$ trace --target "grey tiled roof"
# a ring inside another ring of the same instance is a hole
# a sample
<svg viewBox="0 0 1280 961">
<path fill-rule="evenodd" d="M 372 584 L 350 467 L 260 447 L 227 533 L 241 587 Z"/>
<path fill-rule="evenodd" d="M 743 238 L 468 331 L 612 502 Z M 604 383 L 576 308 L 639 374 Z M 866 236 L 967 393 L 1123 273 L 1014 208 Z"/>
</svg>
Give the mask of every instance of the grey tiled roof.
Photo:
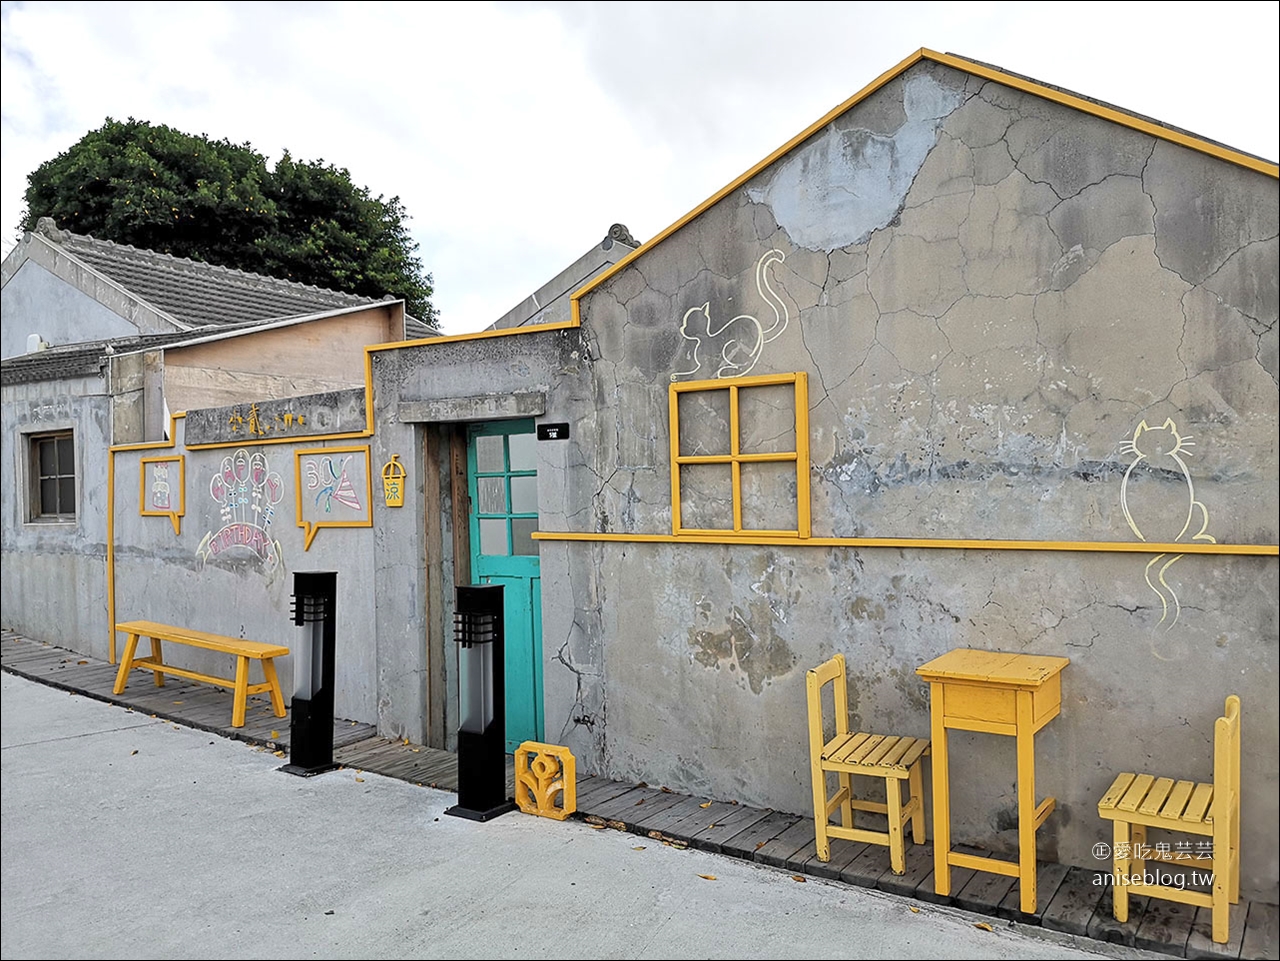
<svg viewBox="0 0 1280 961">
<path fill-rule="evenodd" d="M 59 245 L 132 293 L 190 326 L 218 326 L 304 314 L 376 301 L 361 296 L 346 294 L 204 263 L 76 234 L 64 234 Z"/>
<path fill-rule="evenodd" d="M 3 385 L 60 379 L 67 377 L 97 375 L 110 355 L 162 348 L 210 336 L 208 330 L 148 334 L 93 341 L 53 347 L 20 355 L 0 361 L 0 381 Z"/>
<path fill-rule="evenodd" d="M 219 328 L 381 302 L 364 296 L 339 292 L 97 239 L 90 236 L 64 232 L 55 241 L 69 253 L 135 295 L 190 327 Z M 405 317 L 408 337 L 423 337 L 436 333 L 416 318 Z"/>
</svg>

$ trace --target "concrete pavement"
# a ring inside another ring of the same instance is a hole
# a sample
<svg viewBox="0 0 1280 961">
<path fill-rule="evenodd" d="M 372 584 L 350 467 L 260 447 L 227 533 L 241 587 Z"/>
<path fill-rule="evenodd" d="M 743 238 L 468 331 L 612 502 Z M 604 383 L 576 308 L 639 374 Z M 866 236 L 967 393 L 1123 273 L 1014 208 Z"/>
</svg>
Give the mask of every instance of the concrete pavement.
<svg viewBox="0 0 1280 961">
<path fill-rule="evenodd" d="M 217 958 L 510 957 L 531 955 L 622 958 L 749 957 L 1012 958 L 1157 957 L 1152 955 L 814 879 L 802 883 L 766 867 L 695 851 L 681 851 L 633 835 L 513 814 L 482 825 L 442 815 L 454 795 L 348 769 L 305 780 L 278 772 L 282 760 L 264 751 L 3 674 L 0 734 L 2 881 L 0 952 L 6 958 Z"/>
</svg>

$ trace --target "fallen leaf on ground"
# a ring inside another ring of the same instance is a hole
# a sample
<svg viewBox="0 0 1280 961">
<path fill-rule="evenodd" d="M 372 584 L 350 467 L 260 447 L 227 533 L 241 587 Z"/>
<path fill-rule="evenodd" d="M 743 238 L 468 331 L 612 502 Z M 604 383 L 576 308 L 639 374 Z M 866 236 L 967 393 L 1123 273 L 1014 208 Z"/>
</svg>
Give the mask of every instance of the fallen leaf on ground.
<svg viewBox="0 0 1280 961">
<path fill-rule="evenodd" d="M 139 753 L 138 750 L 134 749 L 136 750 L 131 751 L 131 756 L 136 755 Z"/>
<path fill-rule="evenodd" d="M 714 875 L 703 874 L 699 874 L 698 877 L 711 881 L 717 880 L 717 877 Z"/>
<path fill-rule="evenodd" d="M 408 738 L 404 737 L 402 741 L 402 745 L 404 746 L 408 746 L 410 742 Z"/>
<path fill-rule="evenodd" d="M 639 806 L 644 804 L 646 800 L 642 798 L 636 802 L 634 806 Z"/>
<path fill-rule="evenodd" d="M 285 752 L 282 750 L 278 750 L 272 753 L 277 757 L 285 757 Z"/>
<path fill-rule="evenodd" d="M 910 910 L 914 913 L 920 913 L 920 908 L 911 905 Z"/>
<path fill-rule="evenodd" d="M 990 924 L 983 922 L 977 922 L 979 923 L 974 923 L 974 927 L 986 931 L 991 932 L 994 930 Z"/>
<path fill-rule="evenodd" d="M 590 824 L 589 827 L 594 830 L 604 830 L 605 826 L 602 824 Z"/>
<path fill-rule="evenodd" d="M 700 803 L 699 807 L 705 809 L 709 807 L 711 807 L 710 806 L 712 802 L 708 801 L 709 802 Z"/>
<path fill-rule="evenodd" d="M 355 781 L 359 783 L 364 783 L 364 779 L 360 777 L 355 777 Z"/>
<path fill-rule="evenodd" d="M 646 846 L 634 846 L 632 849 L 636 851 L 641 851 L 646 850 Z"/>
<path fill-rule="evenodd" d="M 792 880 L 799 883 L 807 883 L 807 878 L 801 875 L 792 875 Z"/>
<path fill-rule="evenodd" d="M 274 739 L 279 737 L 279 731 L 273 729 L 270 733 L 270 738 Z"/>
<path fill-rule="evenodd" d="M 176 700 L 172 702 L 175 705 L 182 705 L 184 702 L 180 700 Z"/>
<path fill-rule="evenodd" d="M 89 662 L 86 660 L 80 660 L 76 662 L 79 665 L 87 665 Z"/>
<path fill-rule="evenodd" d="M 667 794 L 673 793 L 671 789 L 664 786 L 659 788 L 662 793 L 669 793 Z"/>
<path fill-rule="evenodd" d="M 768 842 L 764 841 L 760 841 L 755 845 L 755 849 L 758 850 L 764 846 Z"/>
</svg>

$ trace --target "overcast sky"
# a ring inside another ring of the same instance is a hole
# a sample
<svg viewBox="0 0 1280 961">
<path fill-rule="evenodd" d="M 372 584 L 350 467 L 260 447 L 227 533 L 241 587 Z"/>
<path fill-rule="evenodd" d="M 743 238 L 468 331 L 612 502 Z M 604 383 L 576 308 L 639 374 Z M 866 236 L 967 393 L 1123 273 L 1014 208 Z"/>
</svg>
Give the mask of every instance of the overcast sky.
<svg viewBox="0 0 1280 961">
<path fill-rule="evenodd" d="M 26 174 L 110 118 L 137 118 L 253 146 L 274 160 L 286 147 L 298 158 L 336 163 L 377 194 L 401 196 L 425 266 L 434 274 L 437 305 L 448 333 L 483 328 L 600 240 L 612 222 L 624 222 L 639 240 L 652 236 L 805 126 L 920 47 L 953 52 L 1093 96 L 1274 160 L 1278 150 L 1280 4 L 798 3 L 2 3 L 0 233 L 6 253 L 16 241 Z"/>
</svg>

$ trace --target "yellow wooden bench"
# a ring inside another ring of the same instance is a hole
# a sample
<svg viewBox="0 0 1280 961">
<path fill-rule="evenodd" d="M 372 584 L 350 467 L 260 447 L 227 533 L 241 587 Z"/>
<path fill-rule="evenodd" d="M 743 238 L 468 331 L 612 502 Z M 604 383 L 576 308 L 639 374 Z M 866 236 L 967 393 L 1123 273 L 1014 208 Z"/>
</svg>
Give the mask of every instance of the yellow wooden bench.
<svg viewBox="0 0 1280 961">
<path fill-rule="evenodd" d="M 1213 783 L 1202 783 L 1128 772 L 1119 774 L 1098 804 L 1099 815 L 1114 822 L 1113 914 L 1118 922 L 1128 921 L 1128 895 L 1145 895 L 1211 909 L 1213 942 L 1227 943 L 1229 932 L 1229 904 L 1239 903 L 1240 844 L 1240 700 L 1235 694 L 1226 699 L 1224 715 L 1215 721 Z M 1212 892 L 1206 893 L 1165 885 L 1143 883 L 1145 861 L 1174 862 L 1189 860 L 1186 856 L 1166 850 L 1146 850 L 1147 828 L 1211 836 L 1213 851 L 1211 859 L 1197 858 L 1186 865 L 1204 873 L 1212 871 Z"/>
<path fill-rule="evenodd" d="M 904 825 L 910 820 L 915 844 L 925 843 L 921 758 L 929 752 L 929 740 L 849 731 L 846 668 L 844 656 L 839 654 L 806 674 L 816 849 L 820 861 L 830 860 L 830 837 L 889 846 L 892 871 L 900 875 L 905 872 Z M 885 779 L 887 795 L 885 802 L 856 799 L 853 793 L 852 774 Z M 820 689 L 830 682 L 833 686 L 835 733 L 830 741 L 825 740 Z M 885 814 L 888 819 L 888 832 L 855 828 L 855 810 Z M 826 771 L 838 774 L 839 788 L 833 796 L 827 797 Z M 908 780 L 908 801 L 904 804 L 901 799 L 902 780 Z M 838 808 L 841 812 L 841 826 L 830 824 L 830 817 Z"/>
<path fill-rule="evenodd" d="M 167 673 L 214 685 L 231 687 L 234 692 L 232 727 L 244 727 L 247 697 L 251 694 L 269 691 L 275 716 L 283 718 L 286 714 L 283 698 L 273 658 L 286 656 L 290 653 L 287 647 L 214 634 L 145 620 L 116 623 L 115 630 L 127 634 L 128 638 L 114 687 L 114 694 L 121 694 L 125 688 L 129 671 L 135 666 L 153 671 L 156 687 L 163 687 Z M 161 646 L 162 640 L 233 655 L 237 659 L 234 679 L 221 678 L 175 666 L 164 661 Z M 265 683 L 248 684 L 249 660 L 261 660 Z M 140 637 L 149 637 L 152 653 L 147 657 L 135 657 Z"/>
</svg>

